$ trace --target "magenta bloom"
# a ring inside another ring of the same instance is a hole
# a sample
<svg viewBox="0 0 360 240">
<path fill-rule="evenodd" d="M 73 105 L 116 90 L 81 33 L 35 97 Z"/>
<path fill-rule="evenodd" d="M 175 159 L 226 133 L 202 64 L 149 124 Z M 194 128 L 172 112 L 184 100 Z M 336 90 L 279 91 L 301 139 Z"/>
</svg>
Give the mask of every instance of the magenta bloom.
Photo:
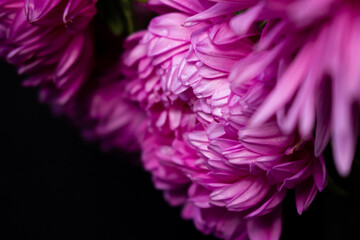
<svg viewBox="0 0 360 240">
<path fill-rule="evenodd" d="M 7 61 L 17 66 L 19 74 L 28 74 L 28 79 L 24 84 L 28 86 L 41 86 L 42 90 L 41 97 L 45 100 L 51 100 L 56 99 L 57 103 L 62 104 L 66 103 L 78 90 L 83 83 L 88 77 L 92 66 L 93 50 L 91 34 L 91 29 L 86 28 L 96 12 L 95 4 L 97 0 L 58 0 L 48 1 L 0 0 L 0 56 L 5 57 Z"/>
<path fill-rule="evenodd" d="M 360 5 L 355 1 L 328 0 L 322 1 L 308 1 L 302 0 L 282 1 L 269 0 L 263 1 L 232 20 L 232 27 L 239 35 L 246 33 L 247 29 L 242 23 L 247 23 L 246 27 L 264 20 L 268 21 L 255 51 L 246 59 L 242 59 L 234 69 L 231 79 L 234 92 L 242 84 L 263 73 L 276 70 L 277 85 L 252 118 L 252 124 L 261 124 L 276 114 L 279 125 L 283 131 L 289 133 L 297 129 L 304 138 L 310 138 L 316 122 L 315 154 L 319 157 L 332 136 L 335 163 L 340 174 L 344 176 L 349 175 L 356 146 L 359 120 L 357 116 L 359 109 L 360 72 L 358 67 L 360 48 L 358 43 L 360 38 L 359 23 Z"/>
<path fill-rule="evenodd" d="M 281 232 L 281 203 L 288 190 L 295 189 L 297 210 L 300 214 L 309 207 L 317 192 L 323 190 L 327 182 L 325 165 L 322 156 L 314 157 L 313 141 L 304 139 L 294 133 L 284 134 L 278 126 L 276 120 L 272 118 L 259 126 L 249 126 L 249 121 L 275 86 L 275 71 L 269 71 L 237 87 L 235 92 L 231 91 L 228 77 L 236 63 L 246 58 L 253 53 L 254 43 L 258 37 L 259 30 L 255 28 L 240 36 L 230 28 L 229 21 L 233 15 L 229 13 L 202 20 L 188 27 L 183 25 L 192 13 L 188 9 L 182 10 L 187 2 L 173 1 L 149 1 L 162 6 L 161 10 L 174 8 L 185 13 L 167 13 L 152 20 L 147 31 L 131 35 L 125 45 L 128 50 L 124 55 L 128 81 L 126 88 L 132 101 L 137 102 L 146 112 L 148 119 L 148 128 L 142 142 L 142 158 L 145 168 L 152 173 L 154 183 L 157 188 L 164 191 L 164 196 L 171 205 L 184 205 L 183 218 L 192 219 L 198 229 L 206 234 L 212 233 L 221 238 L 230 239 L 279 239 Z"/>
</svg>

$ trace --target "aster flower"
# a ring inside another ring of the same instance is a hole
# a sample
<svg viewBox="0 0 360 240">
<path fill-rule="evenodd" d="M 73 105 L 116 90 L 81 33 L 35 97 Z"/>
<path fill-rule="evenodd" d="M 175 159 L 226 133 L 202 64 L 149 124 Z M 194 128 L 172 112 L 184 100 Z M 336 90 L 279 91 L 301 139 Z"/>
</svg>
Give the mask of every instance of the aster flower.
<svg viewBox="0 0 360 240">
<path fill-rule="evenodd" d="M 317 192 L 323 190 L 326 185 L 326 171 L 322 157 L 315 158 L 311 141 L 304 140 L 295 134 L 284 134 L 277 125 L 274 118 L 259 126 L 248 126 L 250 119 L 274 87 L 275 71 L 270 71 L 250 82 L 237 88 L 236 94 L 231 91 L 228 81 L 228 76 L 235 63 L 252 52 L 253 42 L 249 37 L 258 35 L 259 29 L 255 28 L 239 37 L 229 27 L 230 14 L 219 18 L 201 21 L 185 28 L 183 24 L 189 17 L 188 13 L 167 13 L 152 20 L 147 31 L 130 36 L 129 41 L 137 39 L 139 44 L 130 46 L 124 56 L 124 63 L 128 67 L 126 76 L 129 80 L 126 90 L 133 101 L 137 102 L 145 109 L 149 119 L 148 127 L 142 146 L 142 158 L 145 168 L 152 173 L 154 183 L 157 188 L 164 191 L 164 196 L 171 205 L 184 205 L 183 216 L 188 219 L 193 219 L 198 229 L 207 234 L 212 233 L 219 237 L 227 239 L 263 239 L 267 237 L 278 239 L 281 233 L 281 203 L 288 189 L 295 189 L 297 210 L 300 214 L 309 207 Z M 173 8 L 176 1 L 168 1 L 165 6 Z"/>
<path fill-rule="evenodd" d="M 297 128 L 303 138 L 310 138 L 316 122 L 315 154 L 319 156 L 331 138 L 333 139 L 333 150 L 335 163 L 339 173 L 344 176 L 350 174 L 351 166 L 354 155 L 358 133 L 358 111 L 360 75 L 357 65 L 359 53 L 359 33 L 358 29 L 360 5 L 354 1 L 340 1 L 336 0 L 316 1 L 295 0 L 291 1 L 273 1 L 269 0 L 261 2 L 233 19 L 231 24 L 234 30 L 240 35 L 246 32 L 247 28 L 240 24 L 246 22 L 245 26 L 251 26 L 252 23 L 268 20 L 255 52 L 246 59 L 241 59 L 230 77 L 234 91 L 243 83 L 265 72 L 277 70 L 277 84 L 273 91 L 254 115 L 251 121 L 252 124 L 261 124 L 276 114 L 279 125 L 283 131 L 289 133 Z"/>
<path fill-rule="evenodd" d="M 15 0 L 16 1 L 1 0 L 0 5 L 1 14 L 0 21 L 0 55 L 6 58 L 7 61 L 17 66 L 19 74 L 26 74 L 29 76 L 24 85 L 31 86 L 42 86 L 42 91 L 40 95 L 44 100 L 52 101 L 54 98 L 58 104 L 65 104 L 78 90 L 83 82 L 88 78 L 92 64 L 93 46 L 91 35 L 91 29 L 87 27 L 96 12 L 95 4 L 96 0 L 89 1 L 81 0 L 31 1 Z"/>
</svg>

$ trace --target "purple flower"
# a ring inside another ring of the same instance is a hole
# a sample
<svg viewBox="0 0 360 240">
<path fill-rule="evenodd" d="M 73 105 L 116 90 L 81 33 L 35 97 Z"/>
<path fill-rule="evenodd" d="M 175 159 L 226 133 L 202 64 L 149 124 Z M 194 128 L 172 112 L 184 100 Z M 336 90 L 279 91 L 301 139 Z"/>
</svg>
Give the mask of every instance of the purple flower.
<svg viewBox="0 0 360 240">
<path fill-rule="evenodd" d="M 57 103 L 62 104 L 66 103 L 78 90 L 89 75 L 93 60 L 93 44 L 91 34 L 91 29 L 86 28 L 96 12 L 95 4 L 97 0 L 56 0 L 52 1 L 32 0 L 27 1 L 19 0 L 0 0 L 0 7 L 1 14 L 0 19 L 0 56 L 5 57 L 7 61 L 17 66 L 19 74 L 27 74 L 28 78 L 24 85 L 31 86 L 41 86 L 41 98 L 51 101 L 55 99 Z"/>
<path fill-rule="evenodd" d="M 251 118 L 274 88 L 276 72 L 273 68 L 237 87 L 235 92 L 231 90 L 228 77 L 237 62 L 252 56 L 254 41 L 258 38 L 259 30 L 255 28 L 240 37 L 230 28 L 229 13 L 202 20 L 188 27 L 182 26 L 192 13 L 182 10 L 178 6 L 186 6 L 187 2 L 169 1 L 152 1 L 162 6 L 174 8 L 186 13 L 167 13 L 152 20 L 147 31 L 131 35 L 125 45 L 127 50 L 123 56 L 128 80 L 126 90 L 132 101 L 137 102 L 146 112 L 148 119 L 148 128 L 142 142 L 142 158 L 145 168 L 152 173 L 154 183 L 157 188 L 164 191 L 164 196 L 171 205 L 184 205 L 183 216 L 187 219 L 192 219 L 199 230 L 207 234 L 212 233 L 224 239 L 279 239 L 281 232 L 281 203 L 288 189 L 295 189 L 297 210 L 300 214 L 309 207 L 317 192 L 323 190 L 327 182 L 325 165 L 322 156 L 317 157 L 313 155 L 313 142 L 294 133 L 284 134 L 278 126 L 274 117 L 260 125 L 249 125 Z M 140 44 L 132 44 L 138 40 Z"/>
</svg>

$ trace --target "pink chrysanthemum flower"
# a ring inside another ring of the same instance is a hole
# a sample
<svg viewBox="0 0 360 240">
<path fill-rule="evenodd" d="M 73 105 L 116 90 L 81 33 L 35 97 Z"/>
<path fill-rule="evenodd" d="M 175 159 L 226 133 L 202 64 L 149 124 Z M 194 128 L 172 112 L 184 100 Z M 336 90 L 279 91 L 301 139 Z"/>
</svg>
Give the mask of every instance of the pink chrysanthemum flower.
<svg viewBox="0 0 360 240">
<path fill-rule="evenodd" d="M 278 123 L 282 130 L 288 133 L 298 129 L 302 137 L 310 138 L 316 122 L 315 153 L 318 157 L 321 154 L 331 137 L 335 163 L 340 174 L 345 176 L 350 173 L 352 161 L 355 153 L 358 134 L 359 110 L 360 71 L 357 65 L 360 54 L 360 32 L 358 27 L 360 23 L 360 4 L 356 1 L 330 0 L 318 1 L 296 0 L 288 1 L 270 0 L 260 2 L 245 12 L 233 18 L 231 24 L 234 30 L 241 35 L 247 32 L 249 26 L 255 22 L 268 21 L 255 51 L 246 59 L 241 60 L 235 68 L 230 78 L 234 91 L 242 84 L 263 73 L 276 70 L 277 85 L 252 118 L 252 124 L 261 124 L 276 114 Z"/>
<path fill-rule="evenodd" d="M 217 236 L 226 239 L 279 239 L 281 232 L 281 203 L 288 189 L 295 189 L 297 210 L 300 214 L 309 207 L 317 192 L 322 191 L 326 184 L 326 172 L 323 157 L 316 158 L 313 154 L 312 142 L 303 140 L 295 134 L 283 134 L 273 118 L 260 126 L 248 126 L 249 121 L 255 112 L 274 87 L 275 71 L 269 71 L 237 88 L 236 94 L 232 93 L 227 78 L 235 63 L 252 52 L 253 43 L 259 30 L 256 26 L 240 37 L 233 33 L 226 20 L 234 16 L 229 13 L 199 22 L 188 27 L 182 26 L 191 13 L 184 9 L 185 13 L 169 13 L 153 19 L 147 32 L 141 32 L 131 36 L 128 41 L 139 40 L 139 44 L 130 46 L 124 56 L 124 62 L 128 67 L 126 75 L 130 81 L 126 89 L 134 102 L 138 102 L 145 109 L 149 119 L 148 128 L 142 143 L 142 159 L 147 170 L 151 172 L 156 187 L 164 191 L 165 198 L 173 205 L 184 205 L 183 216 L 188 219 L 193 219 L 198 229 L 206 234 L 213 233 Z M 182 11 L 178 6 L 187 6 L 188 1 L 181 2 L 175 0 L 166 2 L 161 11 L 170 7 Z M 151 1 L 160 4 L 165 1 Z"/>
<path fill-rule="evenodd" d="M 56 99 L 57 103 L 64 104 L 76 93 L 81 85 L 89 75 L 92 64 L 93 52 L 93 46 L 91 35 L 91 29 L 87 28 L 91 20 L 96 13 L 95 0 L 60 0 L 48 1 L 0 0 L 0 56 L 5 57 L 7 61 L 17 66 L 19 74 L 28 74 L 28 79 L 24 84 L 28 86 L 42 86 L 41 98 L 48 100 Z"/>
</svg>

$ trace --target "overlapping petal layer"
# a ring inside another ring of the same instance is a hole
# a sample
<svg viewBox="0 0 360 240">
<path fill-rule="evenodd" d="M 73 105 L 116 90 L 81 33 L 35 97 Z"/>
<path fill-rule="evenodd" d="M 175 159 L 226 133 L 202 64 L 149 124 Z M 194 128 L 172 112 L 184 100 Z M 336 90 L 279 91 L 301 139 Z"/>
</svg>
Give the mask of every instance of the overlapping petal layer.
<svg viewBox="0 0 360 240">
<path fill-rule="evenodd" d="M 328 0 L 322 1 L 315 1 L 297 0 L 287 1 L 265 0 L 230 20 L 235 32 L 241 35 L 245 33 L 242 22 L 257 23 L 266 20 L 266 26 L 254 52 L 249 58 L 240 60 L 230 77 L 234 92 L 243 83 L 276 68 L 277 85 L 252 118 L 252 124 L 259 124 L 264 122 L 276 113 L 279 125 L 283 131 L 288 133 L 298 130 L 303 138 L 311 138 L 314 128 L 316 128 L 315 153 L 319 157 L 332 136 L 335 163 L 340 174 L 344 176 L 349 175 L 354 156 L 358 134 L 358 123 L 360 74 L 357 65 L 359 53 L 359 21 L 360 5 L 355 1 Z"/>
<path fill-rule="evenodd" d="M 96 12 L 96 0 L 77 0 L 35 1 L 13 0 L 15 1 L 2 0 L 0 3 L 0 55 L 5 58 L 9 62 L 16 65 L 20 74 L 26 74 L 29 76 L 27 80 L 24 84 L 28 86 L 42 86 L 42 95 L 43 100 L 55 101 L 59 104 L 65 104 L 74 95 L 89 76 L 93 62 L 93 44 L 91 28 L 87 27 Z"/>
</svg>

